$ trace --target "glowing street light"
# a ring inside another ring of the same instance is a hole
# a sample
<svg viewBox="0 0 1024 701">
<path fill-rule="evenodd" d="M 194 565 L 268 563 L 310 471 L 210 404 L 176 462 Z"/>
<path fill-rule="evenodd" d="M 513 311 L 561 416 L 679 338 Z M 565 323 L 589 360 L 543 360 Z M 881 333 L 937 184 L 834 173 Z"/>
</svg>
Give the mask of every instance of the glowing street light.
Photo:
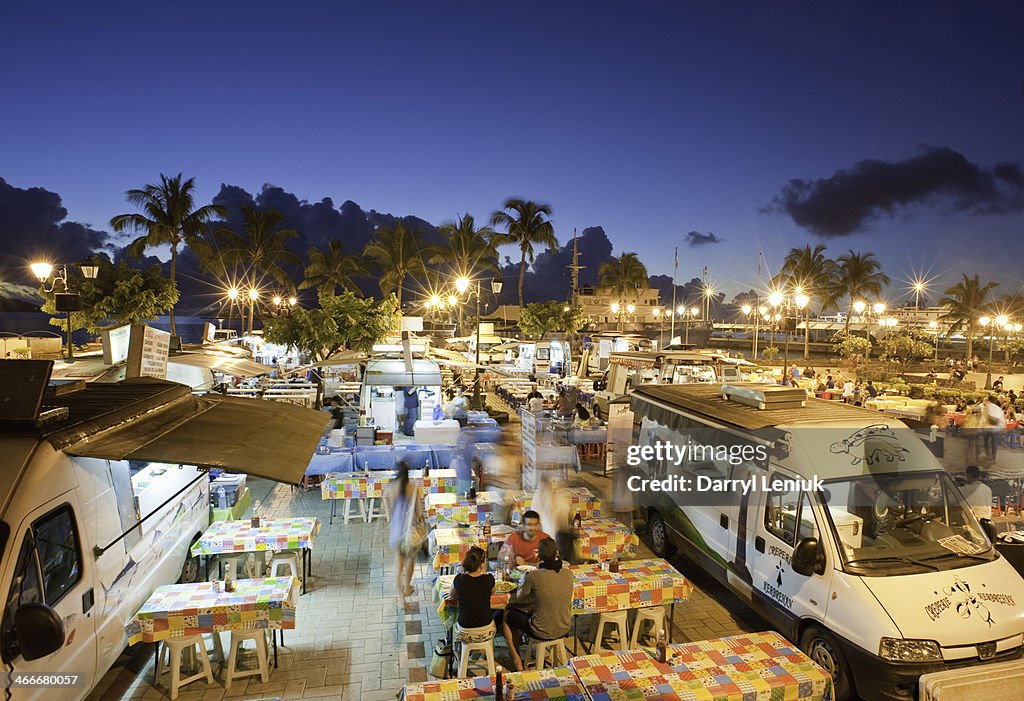
<svg viewBox="0 0 1024 701">
<path fill-rule="evenodd" d="M 288 299 L 288 304 L 293 307 L 296 306 L 297 302 L 297 297 L 291 295 Z"/>
<path fill-rule="evenodd" d="M 678 306 L 676 310 L 676 314 L 681 317 L 685 315 L 686 311 L 686 310 L 685 306 L 681 305 L 679 306 Z"/>
<path fill-rule="evenodd" d="M 232 287 L 227 290 L 227 294 L 228 298 L 234 301 L 238 299 L 240 295 L 240 291 L 236 287 Z"/>
<path fill-rule="evenodd" d="M 700 312 L 699 308 L 695 306 L 690 309 L 691 316 L 692 315 L 695 319 L 700 313 Z"/>
<path fill-rule="evenodd" d="M 632 314 L 635 312 L 636 308 L 634 304 L 628 304 L 626 308 L 627 313 Z"/>
<path fill-rule="evenodd" d="M 795 295 L 794 302 L 797 308 L 802 310 L 808 305 L 810 300 L 809 296 L 801 292 Z"/>
<path fill-rule="evenodd" d="M 448 306 L 452 307 L 456 306 L 458 302 L 458 298 L 454 295 L 449 295 L 447 298 L 447 302 Z"/>
<path fill-rule="evenodd" d="M 470 284 L 470 280 L 466 276 L 462 276 L 456 279 L 455 284 L 456 290 L 461 294 L 465 293 L 469 288 Z"/>
<path fill-rule="evenodd" d="M 873 310 L 876 315 L 881 315 L 886 309 L 886 304 L 883 302 L 878 302 L 873 305 Z"/>
<path fill-rule="evenodd" d="M 282 302 L 282 299 L 279 295 L 275 295 L 272 299 L 272 303 L 276 306 L 280 306 Z"/>
<path fill-rule="evenodd" d="M 769 304 L 773 307 L 777 307 L 781 306 L 784 298 L 782 293 L 778 291 L 774 291 L 769 294 L 768 300 Z"/>
<path fill-rule="evenodd" d="M 620 309 L 620 304 L 617 302 L 615 302 L 610 305 L 610 309 L 613 314 L 615 314 L 619 313 Z"/>
<path fill-rule="evenodd" d="M 31 271 L 40 282 L 44 282 L 49 278 L 53 271 L 53 265 L 46 262 L 37 262 L 31 264 L 30 267 Z"/>
<path fill-rule="evenodd" d="M 746 304 L 741 307 L 741 311 L 745 316 L 749 316 L 752 312 L 752 308 L 750 304 Z"/>
</svg>

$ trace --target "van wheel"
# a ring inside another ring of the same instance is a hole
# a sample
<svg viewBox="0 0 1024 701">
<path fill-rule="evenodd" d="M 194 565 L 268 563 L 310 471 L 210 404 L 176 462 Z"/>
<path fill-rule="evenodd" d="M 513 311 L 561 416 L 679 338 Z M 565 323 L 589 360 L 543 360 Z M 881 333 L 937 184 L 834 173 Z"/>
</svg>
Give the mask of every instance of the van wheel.
<svg viewBox="0 0 1024 701">
<path fill-rule="evenodd" d="M 671 541 L 668 528 L 662 516 L 657 512 L 651 512 L 648 524 L 648 533 L 649 533 L 653 552 L 660 558 L 670 558 L 675 552 L 675 548 Z"/>
<path fill-rule="evenodd" d="M 178 583 L 195 583 L 200 581 L 200 556 L 191 556 L 191 547 L 199 540 L 199 536 L 196 536 L 190 546 L 189 551 L 183 564 Z"/>
<path fill-rule="evenodd" d="M 830 634 L 816 626 L 811 626 L 802 634 L 800 646 L 812 660 L 827 671 L 832 676 L 834 688 L 834 698 L 838 701 L 847 701 L 853 698 L 852 678 L 842 652 L 835 640 Z"/>
</svg>

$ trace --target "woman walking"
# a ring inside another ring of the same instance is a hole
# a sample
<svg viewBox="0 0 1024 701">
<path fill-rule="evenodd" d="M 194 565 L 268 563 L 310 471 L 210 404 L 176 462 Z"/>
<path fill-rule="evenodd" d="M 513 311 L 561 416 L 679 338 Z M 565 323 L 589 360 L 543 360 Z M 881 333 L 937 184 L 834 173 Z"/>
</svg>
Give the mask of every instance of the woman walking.
<svg viewBox="0 0 1024 701">
<path fill-rule="evenodd" d="M 420 488 L 409 478 L 409 464 L 403 460 L 398 463 L 398 476 L 390 485 L 389 501 L 391 517 L 389 536 L 389 545 L 396 553 L 396 585 L 398 593 L 404 598 L 413 593 L 411 581 L 417 554 L 423 543 L 426 533 L 422 510 L 422 496 Z"/>
</svg>

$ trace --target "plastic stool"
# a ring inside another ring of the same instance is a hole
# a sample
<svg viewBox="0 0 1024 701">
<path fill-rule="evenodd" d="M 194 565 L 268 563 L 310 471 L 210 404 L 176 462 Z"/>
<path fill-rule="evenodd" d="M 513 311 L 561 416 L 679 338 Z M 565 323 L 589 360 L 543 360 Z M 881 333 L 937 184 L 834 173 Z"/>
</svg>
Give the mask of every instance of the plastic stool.
<svg viewBox="0 0 1024 701">
<path fill-rule="evenodd" d="M 568 657 L 563 638 L 559 638 L 554 640 L 540 640 L 530 637 L 526 653 L 527 665 L 529 667 L 529 662 L 532 653 L 534 657 L 535 669 L 542 670 L 547 662 L 548 654 L 551 653 L 551 667 L 568 664 Z"/>
<path fill-rule="evenodd" d="M 173 638 L 164 641 L 164 649 L 167 650 L 170 669 L 170 696 L 172 700 L 177 698 L 181 687 L 204 678 L 207 680 L 208 685 L 212 685 L 214 681 L 210 661 L 203 638 L 201 633 L 180 638 Z M 197 650 L 201 664 L 201 669 L 197 674 L 181 679 L 181 672 L 182 652 L 187 649 Z M 156 676 L 159 677 L 162 673 L 163 654 L 157 656 Z"/>
<path fill-rule="evenodd" d="M 495 665 L 493 643 L 493 638 L 489 640 L 481 642 L 462 642 L 459 666 L 458 677 L 463 678 L 467 676 L 469 662 L 472 652 L 483 652 L 485 656 L 488 673 L 490 675 L 495 675 Z"/>
<path fill-rule="evenodd" d="M 270 561 L 270 577 L 279 577 L 279 570 L 286 567 L 288 568 L 290 576 L 300 580 L 300 573 L 301 569 L 299 553 L 296 551 L 279 551 L 274 555 Z"/>
<path fill-rule="evenodd" d="M 268 683 L 270 676 L 268 647 L 266 630 L 261 629 L 254 630 L 232 630 L 227 669 L 225 673 L 225 688 L 230 690 L 233 680 L 259 674 L 263 683 Z M 247 640 L 255 641 L 258 664 L 255 669 L 249 670 L 237 671 L 236 667 L 238 655 L 238 648 Z"/>
<path fill-rule="evenodd" d="M 658 632 L 665 629 L 666 611 L 664 606 L 655 606 L 638 610 L 634 623 L 634 627 L 632 637 L 630 641 L 630 649 L 638 649 L 638 642 L 641 636 L 644 624 L 649 622 L 653 624 L 653 633 L 656 637 Z"/>
<path fill-rule="evenodd" d="M 595 647 L 599 650 L 603 647 L 602 642 L 605 625 L 618 628 L 618 648 L 609 648 L 612 649 L 624 650 L 626 644 L 629 639 L 627 621 L 628 623 L 628 610 L 620 610 L 622 611 L 609 612 L 600 614 L 598 621 L 594 643 Z"/>
<path fill-rule="evenodd" d="M 366 518 L 366 514 L 363 499 L 345 499 L 343 506 L 343 514 L 344 523 L 348 524 L 351 518 L 362 518 L 365 522 Z M 353 504 L 358 508 L 353 509 Z"/>
<path fill-rule="evenodd" d="M 368 523 L 372 522 L 374 519 L 383 518 L 390 523 L 390 515 L 388 502 L 386 498 L 380 497 L 372 497 L 366 499 L 364 514 L 365 521 Z"/>
</svg>

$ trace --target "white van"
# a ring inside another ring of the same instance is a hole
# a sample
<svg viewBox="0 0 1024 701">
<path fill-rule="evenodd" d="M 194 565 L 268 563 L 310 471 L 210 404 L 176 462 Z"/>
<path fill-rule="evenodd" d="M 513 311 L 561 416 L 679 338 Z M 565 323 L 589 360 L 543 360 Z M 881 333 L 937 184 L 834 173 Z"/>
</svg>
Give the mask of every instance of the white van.
<svg viewBox="0 0 1024 701">
<path fill-rule="evenodd" d="M 637 451 L 630 487 L 635 490 L 651 478 L 670 490 L 635 492 L 645 509 L 653 550 L 666 558 L 678 547 L 725 584 L 835 677 L 838 698 L 913 699 L 920 675 L 990 662 L 1020 659 L 1024 647 L 1024 580 L 997 552 L 952 480 L 918 436 L 901 422 L 849 405 L 810 398 L 791 399 L 794 390 L 757 385 L 694 385 L 642 385 L 631 394 L 636 446 L 649 448 L 648 460 Z M 673 453 L 664 445 L 680 446 L 685 454 Z"/>
<path fill-rule="evenodd" d="M 55 389 L 48 387 L 52 361 L 0 361 L 0 382 L 5 394 L 0 417 L 0 452 L 6 456 L 0 479 L 0 594 L 5 602 L 0 627 L 0 657 L 12 680 L 39 675 L 75 675 L 74 686 L 11 688 L 13 699 L 83 699 L 122 652 L 126 644 L 125 626 L 158 585 L 198 580 L 200 559 L 190 557 L 189 548 L 210 523 L 209 478 L 196 464 L 224 467 L 295 484 L 301 477 L 327 423 L 328 415 L 274 402 L 213 396 L 197 397 L 186 386 L 159 380 L 135 380 L 117 383 L 80 383 Z"/>
</svg>

